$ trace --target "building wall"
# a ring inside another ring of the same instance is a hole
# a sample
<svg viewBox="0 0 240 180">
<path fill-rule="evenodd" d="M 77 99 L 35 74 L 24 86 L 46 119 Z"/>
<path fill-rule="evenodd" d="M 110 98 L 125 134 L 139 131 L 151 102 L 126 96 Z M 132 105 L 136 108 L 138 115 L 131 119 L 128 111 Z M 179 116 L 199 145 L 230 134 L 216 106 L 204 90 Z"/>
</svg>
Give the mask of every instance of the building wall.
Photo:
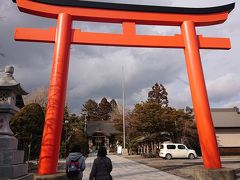
<svg viewBox="0 0 240 180">
<path fill-rule="evenodd" d="M 221 129 L 216 129 L 216 135 L 218 143 L 220 154 L 221 155 L 240 155 L 240 128 L 219 128 Z"/>
<path fill-rule="evenodd" d="M 221 155 L 240 155 L 240 147 L 221 147 L 219 148 L 220 154 Z"/>
<path fill-rule="evenodd" d="M 220 147 L 239 147 L 240 149 L 240 128 L 236 128 L 238 129 L 220 129 L 216 130 L 216 135 L 219 148 Z"/>
<path fill-rule="evenodd" d="M 218 146 L 221 147 L 240 147 L 240 132 L 238 133 L 232 133 L 228 132 L 230 133 L 218 133 L 216 134 L 217 138 Z"/>
</svg>

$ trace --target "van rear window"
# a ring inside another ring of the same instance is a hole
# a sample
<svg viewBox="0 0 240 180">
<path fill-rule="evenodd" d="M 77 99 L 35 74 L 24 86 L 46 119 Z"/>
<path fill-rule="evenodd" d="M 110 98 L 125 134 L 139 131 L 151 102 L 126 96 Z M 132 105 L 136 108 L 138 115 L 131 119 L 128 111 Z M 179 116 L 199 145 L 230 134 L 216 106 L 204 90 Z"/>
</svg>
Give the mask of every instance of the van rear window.
<svg viewBox="0 0 240 180">
<path fill-rule="evenodd" d="M 165 147 L 162 145 L 161 144 L 160 149 L 163 149 Z"/>
<path fill-rule="evenodd" d="M 176 149 L 176 146 L 174 145 L 167 145 L 167 149 Z"/>
<path fill-rule="evenodd" d="M 186 149 L 185 146 L 181 145 L 178 145 L 178 149 Z"/>
</svg>

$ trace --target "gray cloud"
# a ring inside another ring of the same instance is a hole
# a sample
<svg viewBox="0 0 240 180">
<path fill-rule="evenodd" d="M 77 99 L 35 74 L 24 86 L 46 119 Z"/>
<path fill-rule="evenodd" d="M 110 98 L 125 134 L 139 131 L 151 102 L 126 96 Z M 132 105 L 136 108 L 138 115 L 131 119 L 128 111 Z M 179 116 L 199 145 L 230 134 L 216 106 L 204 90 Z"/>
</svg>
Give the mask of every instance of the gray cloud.
<svg viewBox="0 0 240 180">
<path fill-rule="evenodd" d="M 230 100 L 235 97 L 240 95 L 240 88 L 239 77 L 238 77 L 231 73 L 226 74 L 226 75 L 209 82 L 208 83 L 208 87 L 207 87 L 209 94 L 210 100 L 211 100 L 216 103 L 219 102 L 223 101 Z"/>
<path fill-rule="evenodd" d="M 73 112 L 79 113 L 81 106 L 86 100 L 90 98 L 98 100 L 102 97 L 115 98 L 121 103 L 122 93 L 121 85 L 122 81 L 122 66 L 124 66 L 125 87 L 127 107 L 132 107 L 135 103 L 146 100 L 148 91 L 154 83 L 158 82 L 164 84 L 169 94 L 170 104 L 178 108 L 182 108 L 186 106 L 191 106 L 191 98 L 189 89 L 183 50 L 171 49 L 124 48 L 118 47 L 110 47 L 74 45 L 71 49 L 71 54 L 67 95 L 69 104 Z M 15 42 L 13 38 L 13 34 L 16 27 L 32 27 L 46 28 L 56 26 L 56 21 L 51 19 L 41 18 L 19 12 L 15 5 L 10 0 L 0 4 L 1 17 L 0 20 L 0 53 L 4 53 L 5 56 L 0 56 L 0 69 L 4 68 L 6 64 L 13 64 L 16 68 L 15 78 L 29 91 L 38 87 L 48 86 L 51 69 L 51 65 L 53 50 L 53 44 L 34 43 L 26 42 Z M 240 83 L 238 79 L 240 73 L 238 69 L 240 56 L 239 51 L 240 45 L 239 36 L 240 28 L 238 21 L 240 4 L 237 1 L 235 10 L 231 13 L 229 18 L 224 24 L 220 25 L 201 28 L 197 29 L 198 34 L 211 37 L 231 37 L 232 49 L 228 51 L 208 50 L 201 50 L 202 63 L 205 75 L 206 83 L 208 88 L 211 105 L 217 107 L 233 106 L 235 102 L 238 106 L 240 101 L 239 89 Z M 192 1 L 186 0 L 179 1 L 175 0 L 169 1 L 160 1 L 133 0 L 126 2 L 141 4 L 179 6 L 198 7 L 223 5 L 232 2 L 227 0 L 216 0 L 212 1 L 206 0 L 199 1 L 199 0 Z M 121 33 L 120 25 L 115 24 L 111 25 L 104 23 L 99 24 L 95 23 L 75 22 L 73 28 L 81 28 L 82 31 L 91 31 L 102 32 Z M 137 26 L 137 34 L 148 34 L 171 35 L 180 33 L 180 29 L 175 27 L 143 26 Z M 126 3 L 125 0 L 111 0 L 111 2 L 119 2 Z"/>
</svg>

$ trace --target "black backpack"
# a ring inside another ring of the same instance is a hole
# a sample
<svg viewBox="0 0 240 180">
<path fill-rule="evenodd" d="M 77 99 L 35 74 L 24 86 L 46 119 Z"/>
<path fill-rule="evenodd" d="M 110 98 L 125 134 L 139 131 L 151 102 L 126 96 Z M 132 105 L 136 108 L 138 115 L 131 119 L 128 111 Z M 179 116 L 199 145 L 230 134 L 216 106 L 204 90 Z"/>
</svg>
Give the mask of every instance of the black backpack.
<svg viewBox="0 0 240 180">
<path fill-rule="evenodd" d="M 78 177 L 80 170 L 80 163 L 78 162 L 80 158 L 79 158 L 75 160 L 71 160 L 71 161 L 67 163 L 67 167 L 66 171 L 67 177 Z"/>
</svg>

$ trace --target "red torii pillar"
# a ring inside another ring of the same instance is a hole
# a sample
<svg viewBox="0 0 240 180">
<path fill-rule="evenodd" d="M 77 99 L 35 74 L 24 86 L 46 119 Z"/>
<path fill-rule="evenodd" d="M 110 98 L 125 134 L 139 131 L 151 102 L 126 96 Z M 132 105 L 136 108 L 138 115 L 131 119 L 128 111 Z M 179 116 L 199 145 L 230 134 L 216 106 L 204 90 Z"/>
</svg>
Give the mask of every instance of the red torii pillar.
<svg viewBox="0 0 240 180">
<path fill-rule="evenodd" d="M 189 81 L 199 137 L 202 153 L 204 165 L 206 169 L 216 169 L 221 168 L 220 158 L 214 128 L 210 111 L 208 99 L 200 57 L 199 49 L 230 49 L 230 40 L 227 38 L 209 38 L 196 35 L 195 26 L 204 26 L 222 23 L 227 19 L 228 15 L 234 7 L 234 3 L 223 6 L 208 8 L 183 8 L 139 5 L 108 3 L 67 0 L 56 1 L 58 0 L 17 0 L 18 8 L 22 11 L 27 13 L 45 17 L 58 19 L 57 27 L 46 30 L 42 29 L 21 28 L 17 28 L 15 35 L 15 40 L 22 41 L 29 41 L 55 43 L 47 109 L 41 149 L 38 174 L 55 174 L 58 160 L 63 117 L 67 83 L 70 44 L 77 44 L 99 45 L 112 46 L 151 47 L 166 48 L 183 48 L 185 53 Z M 83 32 L 72 28 L 72 20 L 118 23 L 122 23 L 123 34 L 114 34 Z M 173 36 L 162 36 L 136 35 L 136 24 L 155 25 L 181 26 L 181 34 Z"/>
</svg>

